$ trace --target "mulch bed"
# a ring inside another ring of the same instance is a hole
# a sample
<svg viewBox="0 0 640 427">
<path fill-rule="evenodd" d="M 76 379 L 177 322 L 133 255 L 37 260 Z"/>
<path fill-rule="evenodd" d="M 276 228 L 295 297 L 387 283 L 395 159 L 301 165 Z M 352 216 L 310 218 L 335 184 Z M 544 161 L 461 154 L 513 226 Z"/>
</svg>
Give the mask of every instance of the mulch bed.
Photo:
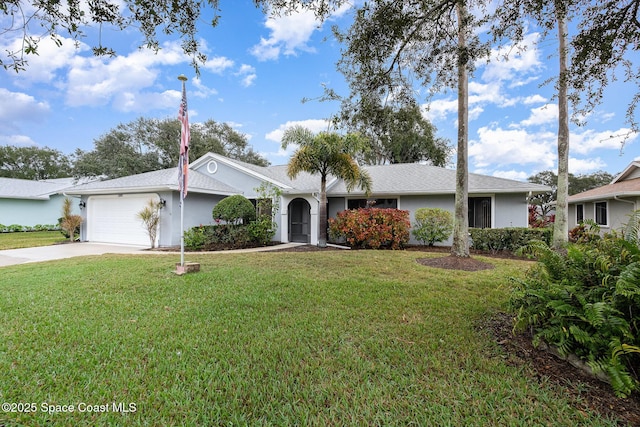
<svg viewBox="0 0 640 427">
<path fill-rule="evenodd" d="M 627 399 L 618 398 L 613 392 L 610 386 L 545 350 L 536 349 L 532 343 L 532 336 L 527 333 L 513 334 L 513 317 L 507 314 L 501 314 L 483 321 L 477 329 L 488 331 L 504 351 L 505 362 L 512 366 L 529 366 L 532 380 L 541 382 L 548 381 L 560 388 L 578 410 L 595 412 L 604 416 L 617 419 L 621 426 L 640 426 L 640 394 L 636 393 Z M 478 271 L 494 267 L 492 265 L 475 259 L 473 255 L 502 258 L 522 259 L 507 253 L 491 253 L 471 251 L 472 256 L 468 258 L 451 257 L 449 247 L 435 247 L 413 246 L 404 250 L 420 252 L 440 253 L 444 256 L 429 258 L 417 258 L 417 262 L 425 266 L 466 271 Z M 343 250 L 335 247 L 320 248 L 310 245 L 304 245 L 279 251 L 294 252 L 330 251 Z"/>
<path fill-rule="evenodd" d="M 610 386 L 547 351 L 535 348 L 532 344 L 532 336 L 528 333 L 513 334 L 513 317 L 507 314 L 500 314 L 479 324 L 478 328 L 489 332 L 503 349 L 506 356 L 506 363 L 512 366 L 519 366 L 528 365 L 531 369 L 532 379 L 541 382 L 546 380 L 558 387 L 570 398 L 576 408 L 583 411 L 592 411 L 611 418 L 617 418 L 620 426 L 640 426 L 640 394 L 636 393 L 626 399 L 618 398 L 613 392 Z"/>
</svg>

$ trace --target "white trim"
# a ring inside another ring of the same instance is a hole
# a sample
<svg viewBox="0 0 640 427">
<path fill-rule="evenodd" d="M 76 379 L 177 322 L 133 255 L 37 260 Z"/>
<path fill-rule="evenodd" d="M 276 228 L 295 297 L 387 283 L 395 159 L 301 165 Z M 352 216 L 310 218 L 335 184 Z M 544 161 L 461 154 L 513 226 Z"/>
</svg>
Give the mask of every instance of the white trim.
<svg viewBox="0 0 640 427">
<path fill-rule="evenodd" d="M 208 162 L 206 168 L 208 173 L 213 174 L 215 174 L 217 171 L 218 167 L 217 163 L 213 160 L 212 160 Z"/>
<path fill-rule="evenodd" d="M 625 178 L 631 173 L 632 169 L 639 168 L 640 168 L 640 162 L 636 161 L 633 161 L 617 176 L 612 180 L 611 184 L 613 184 L 620 181 L 624 181 L 624 177 Z"/>
<path fill-rule="evenodd" d="M 263 181 L 266 181 L 279 187 L 285 189 L 294 189 L 292 187 L 248 168 L 237 163 L 232 159 L 213 153 L 207 153 L 189 165 L 190 170 L 198 169 L 201 165 L 213 158 L 218 162 L 226 165 Z"/>
</svg>

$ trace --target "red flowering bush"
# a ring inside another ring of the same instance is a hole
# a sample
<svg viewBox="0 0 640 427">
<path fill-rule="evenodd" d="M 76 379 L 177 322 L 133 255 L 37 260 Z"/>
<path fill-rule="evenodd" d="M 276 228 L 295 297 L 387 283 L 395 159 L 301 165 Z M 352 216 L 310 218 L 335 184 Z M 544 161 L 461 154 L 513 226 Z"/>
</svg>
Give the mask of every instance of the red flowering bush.
<svg viewBox="0 0 640 427">
<path fill-rule="evenodd" d="M 344 239 L 349 246 L 357 248 L 370 248 L 374 249 L 385 248 L 400 249 L 409 241 L 411 224 L 409 218 L 409 212 L 405 210 L 391 209 L 366 208 L 354 210 L 348 210 L 338 213 L 336 218 L 329 218 L 329 234 L 332 239 Z"/>
</svg>

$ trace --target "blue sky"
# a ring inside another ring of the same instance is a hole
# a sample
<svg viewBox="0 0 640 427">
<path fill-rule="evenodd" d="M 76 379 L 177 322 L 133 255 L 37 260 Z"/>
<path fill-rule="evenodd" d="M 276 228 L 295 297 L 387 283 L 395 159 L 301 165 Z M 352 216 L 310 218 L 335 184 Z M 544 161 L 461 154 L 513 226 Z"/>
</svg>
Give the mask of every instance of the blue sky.
<svg viewBox="0 0 640 427">
<path fill-rule="evenodd" d="M 117 48 L 118 56 L 114 58 L 93 57 L 89 45 L 97 44 L 99 34 L 89 28 L 87 39 L 77 48 L 71 40 L 63 39 L 63 47 L 56 47 L 48 38 L 42 39 L 38 56 L 32 56 L 27 70 L 22 72 L 0 70 L 0 144 L 48 146 L 69 154 L 77 148 L 91 151 L 95 139 L 108 132 L 120 123 L 127 123 L 139 117 L 158 118 L 177 117 L 181 86 L 176 76 L 184 74 L 188 77 L 187 88 L 190 123 L 211 119 L 232 124 L 236 130 L 247 135 L 250 144 L 273 164 L 286 164 L 291 153 L 280 150 L 280 138 L 287 127 L 299 124 L 316 131 L 327 130 L 326 118 L 338 111 L 338 103 L 300 100 L 321 96 L 325 85 L 346 95 L 346 86 L 335 65 L 340 55 L 340 47 L 332 38 L 329 27 L 333 24 L 348 25 L 351 19 L 348 10 L 340 11 L 320 26 L 308 12 L 270 20 L 248 0 L 221 1 L 222 15 L 218 27 L 212 29 L 203 24 L 201 34 L 209 60 L 197 78 L 188 58 L 183 55 L 177 38 L 164 38 L 160 53 L 137 49 L 142 37 L 134 31 L 119 32 L 108 29 L 102 31 L 101 39 Z M 552 36 L 543 40 L 532 30 L 527 36 L 527 50 L 507 61 L 497 61 L 500 52 L 496 51 L 492 62 L 480 64 L 470 84 L 469 168 L 471 172 L 522 180 L 538 172 L 557 169 L 556 142 L 557 108 L 552 85 L 539 86 L 557 71 L 557 40 Z M 581 174 L 604 170 L 612 174 L 620 173 L 633 159 L 640 159 L 640 140 L 633 134 L 622 148 L 620 135 L 629 134 L 624 120 L 627 104 L 636 88 L 618 81 L 606 93 L 604 103 L 588 117 L 585 127 L 571 127 L 570 173 Z M 437 94 L 425 107 L 425 115 L 437 126 L 439 135 L 456 142 L 456 92 Z M 22 41 L 6 33 L 0 36 L 0 53 Z"/>
</svg>

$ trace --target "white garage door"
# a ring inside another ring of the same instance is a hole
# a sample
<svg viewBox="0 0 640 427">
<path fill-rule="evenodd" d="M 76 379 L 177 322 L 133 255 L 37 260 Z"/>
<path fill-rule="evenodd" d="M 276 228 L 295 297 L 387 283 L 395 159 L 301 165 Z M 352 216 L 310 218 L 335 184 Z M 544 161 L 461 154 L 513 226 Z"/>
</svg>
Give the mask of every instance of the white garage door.
<svg viewBox="0 0 640 427">
<path fill-rule="evenodd" d="M 92 196 L 87 199 L 87 241 L 150 246 L 149 237 L 141 220 L 137 218 L 137 214 L 145 207 L 149 199 L 159 200 L 158 194 L 137 194 L 129 195 L 125 194 L 120 196 L 113 195 L 105 196 Z"/>
</svg>

